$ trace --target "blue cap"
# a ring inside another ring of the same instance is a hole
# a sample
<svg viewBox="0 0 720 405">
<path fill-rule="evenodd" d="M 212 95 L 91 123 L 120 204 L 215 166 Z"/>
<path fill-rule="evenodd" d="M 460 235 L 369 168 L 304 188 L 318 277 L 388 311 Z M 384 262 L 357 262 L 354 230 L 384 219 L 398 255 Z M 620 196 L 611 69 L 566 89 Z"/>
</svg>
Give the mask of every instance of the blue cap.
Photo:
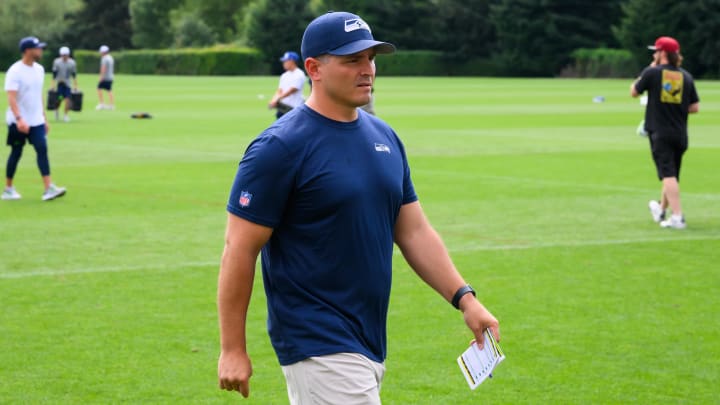
<svg viewBox="0 0 720 405">
<path fill-rule="evenodd" d="M 21 39 L 19 43 L 19 48 L 22 53 L 27 49 L 42 48 L 46 48 L 46 43 L 42 42 L 36 37 L 26 37 Z"/>
<path fill-rule="evenodd" d="M 292 51 L 289 51 L 284 53 L 280 59 L 281 63 L 290 60 L 295 60 L 293 61 L 298 62 L 300 61 L 300 57 L 297 53 Z"/>
<path fill-rule="evenodd" d="M 330 12 L 314 19 L 308 26 L 303 34 L 301 49 L 303 58 L 316 57 L 324 54 L 339 55 L 348 55 L 360 52 L 370 48 L 375 48 L 376 52 L 380 54 L 394 53 L 396 47 L 390 43 L 377 41 L 373 37 L 369 25 L 358 16 L 347 12 Z"/>
</svg>

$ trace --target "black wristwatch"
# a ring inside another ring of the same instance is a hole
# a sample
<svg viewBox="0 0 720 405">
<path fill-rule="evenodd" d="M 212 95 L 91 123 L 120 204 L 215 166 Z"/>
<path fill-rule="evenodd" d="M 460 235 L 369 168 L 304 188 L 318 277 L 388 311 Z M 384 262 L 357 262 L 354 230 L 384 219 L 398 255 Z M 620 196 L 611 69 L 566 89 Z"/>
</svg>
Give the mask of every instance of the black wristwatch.
<svg viewBox="0 0 720 405">
<path fill-rule="evenodd" d="M 456 309 L 460 309 L 459 306 L 459 302 L 462 297 L 467 294 L 470 293 L 474 296 L 476 296 L 476 293 L 474 289 L 469 285 L 465 285 L 457 290 L 457 291 L 454 295 L 451 302 L 452 304 Z"/>
</svg>

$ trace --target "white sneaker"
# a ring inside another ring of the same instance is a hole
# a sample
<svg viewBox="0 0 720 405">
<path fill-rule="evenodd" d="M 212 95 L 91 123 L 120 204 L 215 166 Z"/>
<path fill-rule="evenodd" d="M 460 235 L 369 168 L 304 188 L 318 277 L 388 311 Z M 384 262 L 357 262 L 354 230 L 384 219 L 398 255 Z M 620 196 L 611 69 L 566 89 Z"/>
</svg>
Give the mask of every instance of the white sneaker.
<svg viewBox="0 0 720 405">
<path fill-rule="evenodd" d="M 21 196 L 14 187 L 5 187 L 1 197 L 2 200 L 17 200 L 21 199 Z"/>
<path fill-rule="evenodd" d="M 103 110 L 107 107 L 103 104 L 98 104 L 95 109 L 98 110 Z"/>
<path fill-rule="evenodd" d="M 63 119 L 63 121 L 67 123 L 70 122 L 70 117 L 67 115 L 65 115 Z"/>
<path fill-rule="evenodd" d="M 665 211 L 661 209 L 661 205 L 658 201 L 652 200 L 650 200 L 648 206 L 653 219 L 657 224 L 665 219 Z"/>
<path fill-rule="evenodd" d="M 66 188 L 62 187 L 58 187 L 53 184 L 51 184 L 45 191 L 42 196 L 42 200 L 45 201 L 49 201 L 63 196 L 66 192 Z"/>
<path fill-rule="evenodd" d="M 108 110 L 115 110 L 115 106 L 113 105 L 105 105 L 105 109 Z"/>
<path fill-rule="evenodd" d="M 681 229 L 685 229 L 686 225 L 684 217 L 677 215 L 673 215 L 668 219 L 660 222 L 660 226 L 664 228 Z"/>
</svg>

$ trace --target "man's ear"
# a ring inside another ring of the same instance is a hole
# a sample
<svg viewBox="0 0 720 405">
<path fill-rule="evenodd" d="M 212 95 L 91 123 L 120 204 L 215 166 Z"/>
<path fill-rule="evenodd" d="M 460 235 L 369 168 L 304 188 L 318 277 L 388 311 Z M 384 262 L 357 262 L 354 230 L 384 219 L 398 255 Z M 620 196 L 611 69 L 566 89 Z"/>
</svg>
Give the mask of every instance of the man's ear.
<svg viewBox="0 0 720 405">
<path fill-rule="evenodd" d="M 320 80 L 320 71 L 322 63 L 321 61 L 315 58 L 310 57 L 305 60 L 304 64 L 306 73 L 310 78 L 314 82 Z"/>
</svg>

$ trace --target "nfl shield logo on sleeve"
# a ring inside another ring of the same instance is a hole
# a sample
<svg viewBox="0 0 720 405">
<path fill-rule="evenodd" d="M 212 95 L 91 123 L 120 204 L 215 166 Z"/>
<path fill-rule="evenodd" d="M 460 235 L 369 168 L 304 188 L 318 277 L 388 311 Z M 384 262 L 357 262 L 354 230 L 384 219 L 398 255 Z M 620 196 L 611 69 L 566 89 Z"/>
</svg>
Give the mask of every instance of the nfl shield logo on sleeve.
<svg viewBox="0 0 720 405">
<path fill-rule="evenodd" d="M 250 205 L 251 201 L 253 195 L 249 193 L 246 191 L 242 191 L 239 199 L 239 203 L 241 207 L 247 207 Z"/>
</svg>

